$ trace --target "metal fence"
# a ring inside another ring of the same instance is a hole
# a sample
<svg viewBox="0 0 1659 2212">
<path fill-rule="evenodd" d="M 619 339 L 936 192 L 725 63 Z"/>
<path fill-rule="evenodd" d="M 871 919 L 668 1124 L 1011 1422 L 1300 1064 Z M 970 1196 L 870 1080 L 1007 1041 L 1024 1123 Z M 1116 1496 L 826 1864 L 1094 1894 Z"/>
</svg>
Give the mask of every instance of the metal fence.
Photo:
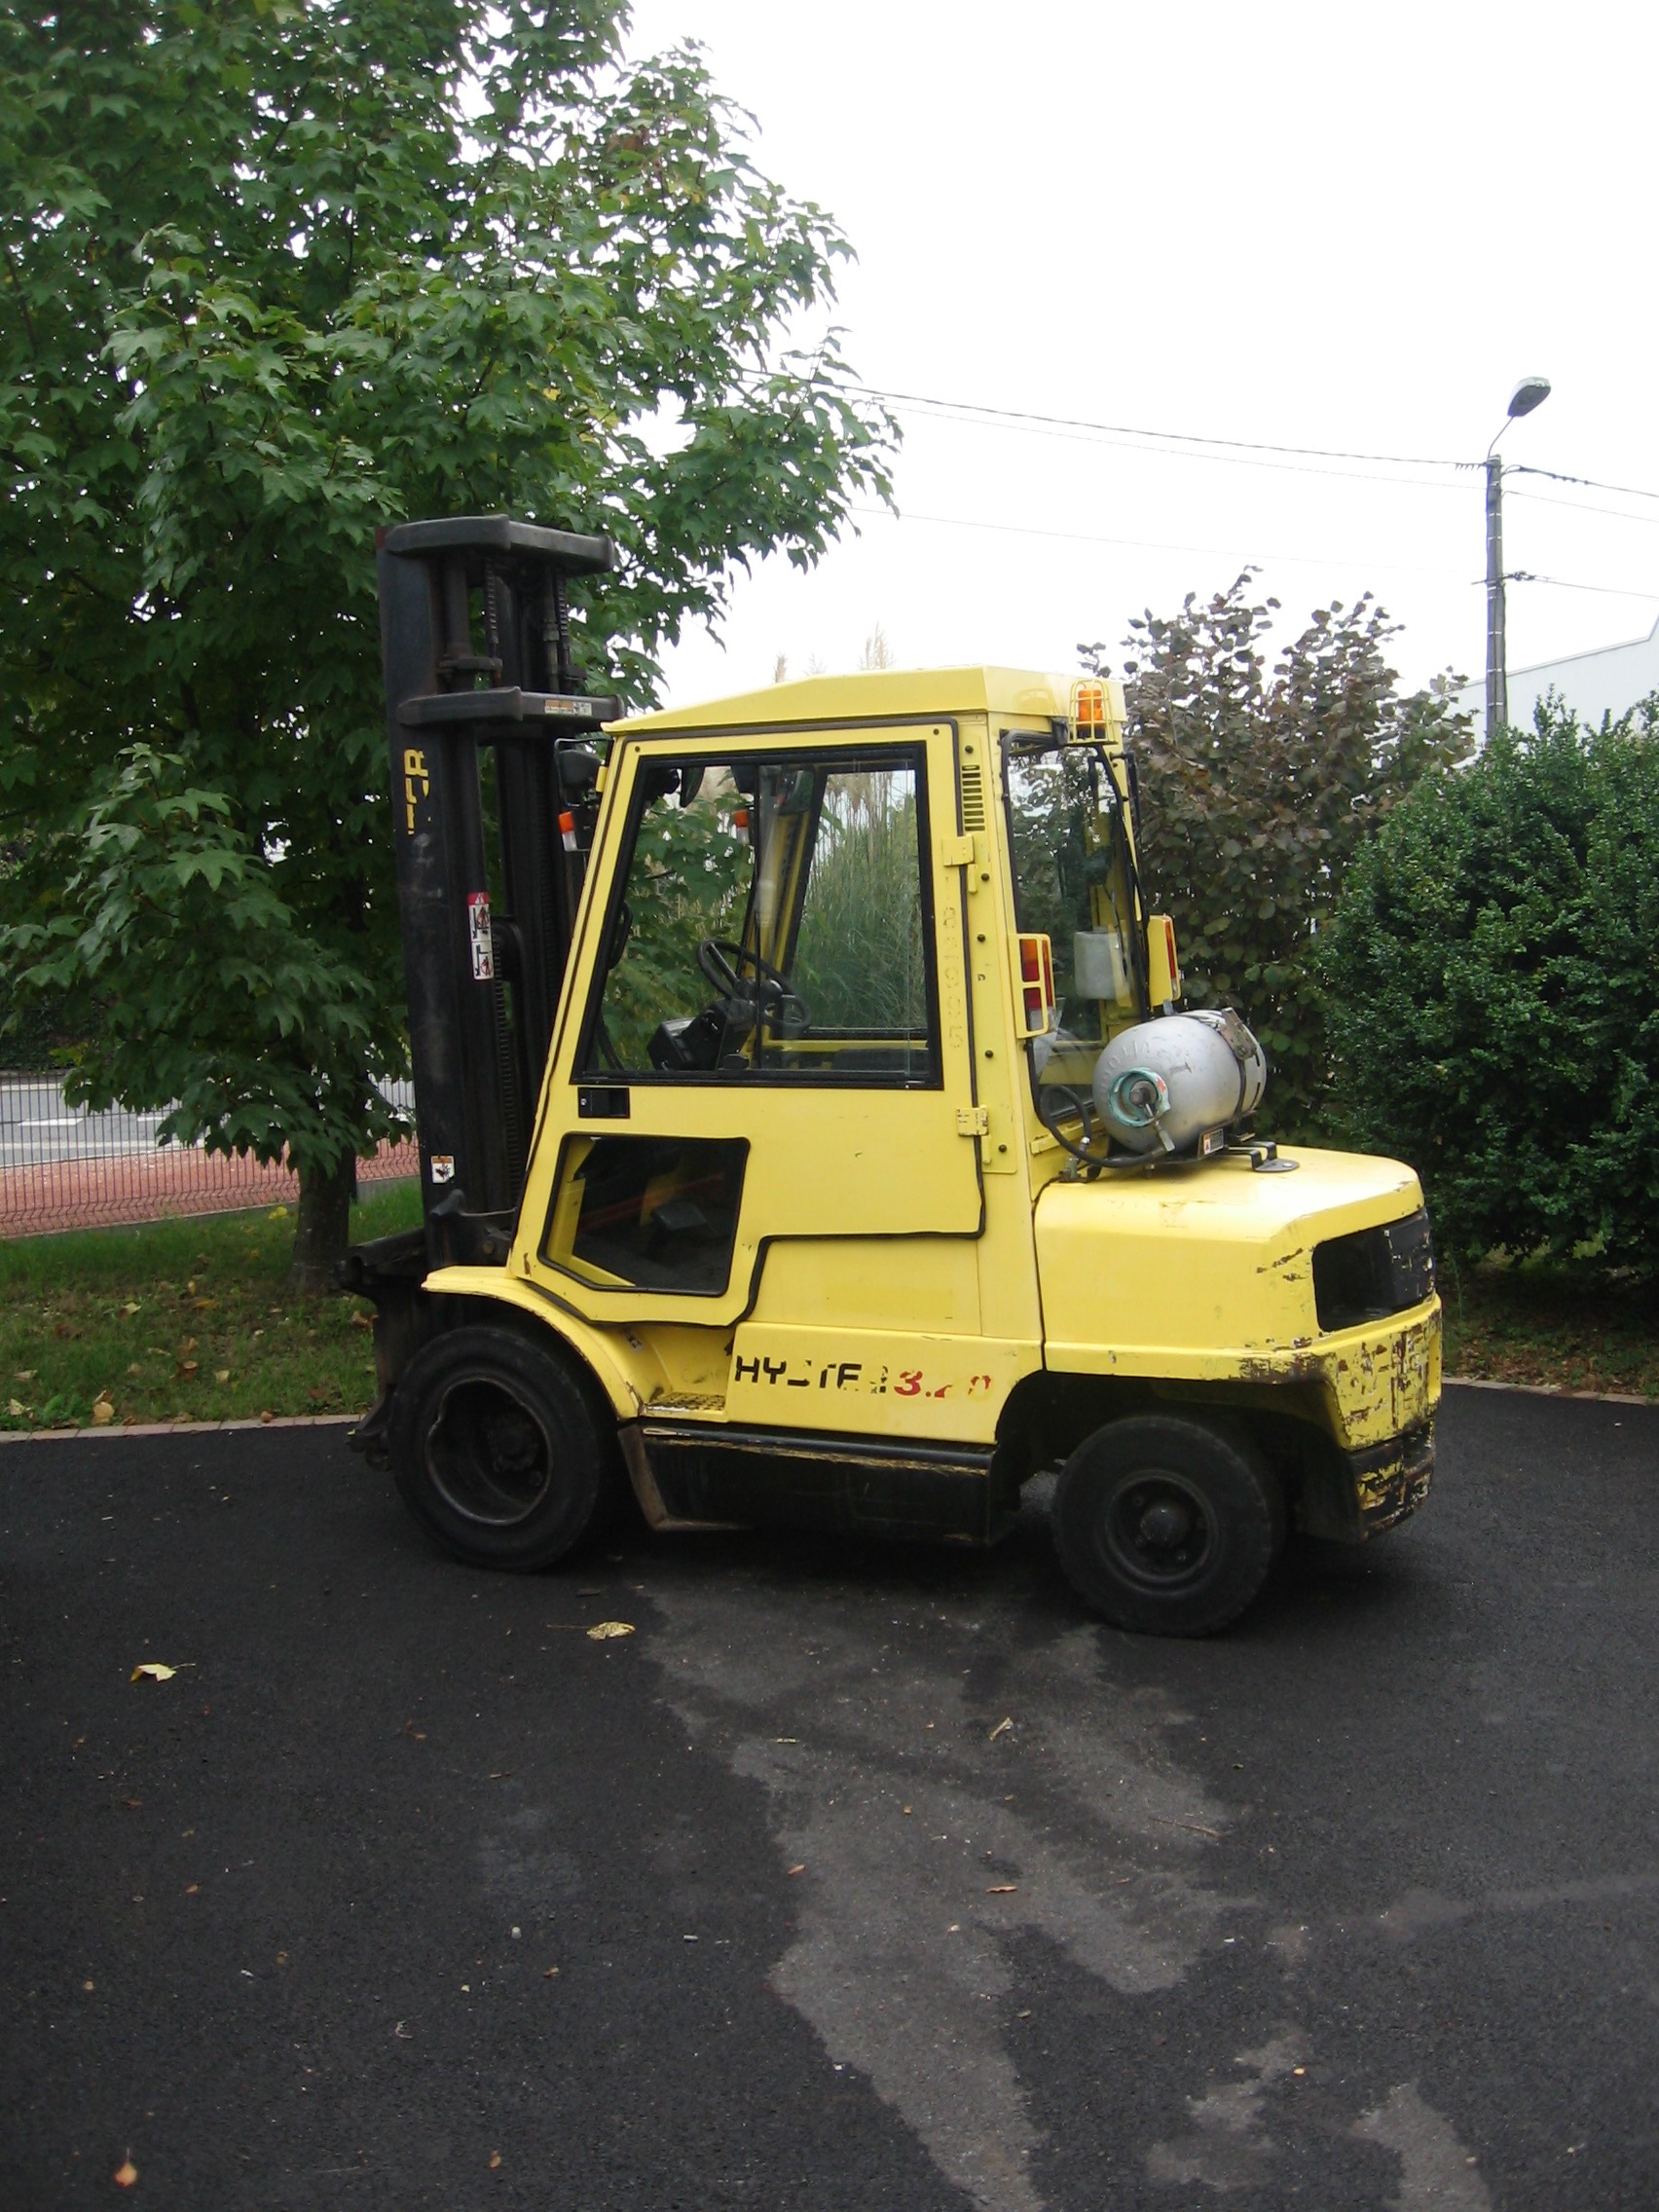
<svg viewBox="0 0 1659 2212">
<path fill-rule="evenodd" d="M 166 1110 L 137 1113 L 119 1108 L 93 1114 L 65 1104 L 60 1079 L 49 1074 L 0 1072 L 0 1239 L 69 1229 L 141 1222 L 169 1215 L 194 1215 L 295 1201 L 299 1186 L 292 1170 L 174 1143 L 158 1146 L 155 1135 Z M 382 1143 L 373 1159 L 358 1162 L 359 1185 L 419 1173 L 415 1142 Z M 411 1085 L 383 1086 L 388 1101 L 413 1111 Z"/>
</svg>

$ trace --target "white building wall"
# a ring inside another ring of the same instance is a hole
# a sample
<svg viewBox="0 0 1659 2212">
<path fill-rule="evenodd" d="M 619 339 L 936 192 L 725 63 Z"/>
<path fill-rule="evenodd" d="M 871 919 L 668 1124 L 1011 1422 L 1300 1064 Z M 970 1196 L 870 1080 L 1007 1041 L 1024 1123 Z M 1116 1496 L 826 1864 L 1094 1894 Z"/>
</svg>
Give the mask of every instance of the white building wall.
<svg viewBox="0 0 1659 2212">
<path fill-rule="evenodd" d="M 1575 714 L 1581 725 L 1598 727 L 1605 714 L 1617 718 L 1659 688 L 1659 625 L 1644 638 L 1507 673 L 1510 725 L 1527 730 L 1532 726 L 1535 706 L 1552 687 Z M 1484 725 L 1485 681 L 1465 686 L 1457 696 L 1457 704 L 1475 715 L 1478 726 Z"/>
</svg>

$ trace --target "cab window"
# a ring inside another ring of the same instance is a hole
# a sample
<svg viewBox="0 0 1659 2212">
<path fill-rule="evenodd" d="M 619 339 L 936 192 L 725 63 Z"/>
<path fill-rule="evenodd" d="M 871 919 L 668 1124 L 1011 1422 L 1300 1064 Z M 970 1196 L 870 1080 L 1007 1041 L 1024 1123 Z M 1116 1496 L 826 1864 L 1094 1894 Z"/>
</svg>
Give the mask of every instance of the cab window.
<svg viewBox="0 0 1659 2212">
<path fill-rule="evenodd" d="M 719 1295 L 728 1285 L 748 1148 L 744 1141 L 581 1135 L 567 1140 L 561 1161 L 556 1196 L 542 1246 L 543 1259 L 596 1288 L 637 1288 L 690 1295 Z"/>
<path fill-rule="evenodd" d="M 608 914 L 606 958 L 588 1016 L 581 1078 L 930 1088 L 940 1084 L 936 984 L 926 842 L 924 759 L 918 748 L 880 747 L 773 757 L 694 756 L 644 761 L 638 773 L 619 898 Z"/>
<path fill-rule="evenodd" d="M 1045 1120 L 1071 1117 L 1089 1092 L 1097 1055 L 1114 1035 L 1147 1015 L 1144 933 L 1127 805 L 1111 758 L 1096 746 L 1010 733 L 1004 739 L 1004 789 L 1018 929 L 1050 937 L 1056 996 L 1055 1027 L 1030 1044 L 1031 1073 L 1038 1109 Z"/>
</svg>

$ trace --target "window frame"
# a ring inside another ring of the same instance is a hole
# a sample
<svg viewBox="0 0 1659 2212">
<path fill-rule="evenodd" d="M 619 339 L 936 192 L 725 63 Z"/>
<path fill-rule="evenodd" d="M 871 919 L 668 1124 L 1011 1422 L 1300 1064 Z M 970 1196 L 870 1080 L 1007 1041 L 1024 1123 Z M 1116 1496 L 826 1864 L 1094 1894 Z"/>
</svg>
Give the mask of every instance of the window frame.
<svg viewBox="0 0 1659 2212">
<path fill-rule="evenodd" d="M 570 1130 L 562 1141 L 537 1251 L 541 1265 L 591 1293 L 643 1297 L 722 1299 L 730 1293 L 752 1146 L 747 1136 L 667 1136 L 661 1133 L 605 1125 Z M 704 1289 L 682 1283 L 666 1285 L 618 1276 L 604 1282 L 595 1278 L 608 1272 L 596 1261 L 586 1260 L 574 1250 L 580 1211 L 572 1224 L 569 1251 L 556 1247 L 562 1206 L 568 1203 L 578 1173 L 601 1144 L 631 1142 L 638 1145 L 698 1145 L 736 1155 L 736 1195 L 724 1255 L 724 1272 L 719 1284 Z"/>
<path fill-rule="evenodd" d="M 909 767 L 915 779 L 917 855 L 927 1015 L 927 1072 L 815 1069 L 796 1072 L 773 1066 L 703 1070 L 618 1069 L 605 1066 L 594 1050 L 609 974 L 601 956 L 594 968 L 570 1078 L 571 1086 L 679 1089 L 939 1092 L 945 1085 L 928 748 L 924 732 L 903 739 L 873 730 L 862 738 L 850 730 L 824 745 L 789 744 L 786 733 L 757 733 L 760 743 L 732 742 L 737 733 L 698 733 L 684 746 L 662 738 L 630 750 L 632 773 L 626 818 L 599 937 L 600 946 L 608 946 L 623 904 L 646 808 L 645 770 L 668 762 L 809 768 L 832 775 L 879 760 L 884 771 Z M 797 940 L 811 886 L 811 861 L 801 909 L 792 917 L 790 945 Z M 739 935 L 746 938 L 759 882 L 755 870 Z"/>
</svg>

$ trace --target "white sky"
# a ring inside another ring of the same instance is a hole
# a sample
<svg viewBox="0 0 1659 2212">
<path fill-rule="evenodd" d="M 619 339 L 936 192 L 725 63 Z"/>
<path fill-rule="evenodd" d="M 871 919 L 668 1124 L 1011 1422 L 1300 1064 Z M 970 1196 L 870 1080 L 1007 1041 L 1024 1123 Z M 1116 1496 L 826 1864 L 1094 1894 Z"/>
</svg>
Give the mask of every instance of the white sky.
<svg viewBox="0 0 1659 2212">
<path fill-rule="evenodd" d="M 1582 0 L 1573 8 L 1392 0 L 1384 7 L 1045 0 L 989 7 L 977 0 L 634 0 L 634 52 L 698 39 L 720 89 L 756 115 L 758 166 L 839 219 L 861 257 L 839 285 L 846 356 L 864 381 L 892 390 L 1156 430 L 1478 462 L 1522 374 L 1548 375 L 1553 396 L 1503 438 L 1505 460 L 1659 492 L 1651 182 L 1659 11 Z M 896 481 L 901 522 L 869 516 L 804 580 L 778 562 L 736 583 L 722 648 L 700 629 L 670 657 L 668 700 L 681 704 L 770 682 L 775 656 L 847 669 L 879 620 L 902 665 L 985 660 L 1068 670 L 1079 638 L 1122 643 L 1129 615 L 1223 586 L 1248 561 L 1292 619 L 1371 587 L 1406 628 L 1395 660 L 1412 683 L 1449 663 L 1475 679 L 1484 667 L 1484 521 L 1479 472 L 1307 461 L 1274 468 L 910 414 Z M 1645 634 L 1659 615 L 1659 502 L 1518 476 L 1505 482 L 1505 566 L 1602 589 L 1510 587 L 1510 668 Z"/>
</svg>

